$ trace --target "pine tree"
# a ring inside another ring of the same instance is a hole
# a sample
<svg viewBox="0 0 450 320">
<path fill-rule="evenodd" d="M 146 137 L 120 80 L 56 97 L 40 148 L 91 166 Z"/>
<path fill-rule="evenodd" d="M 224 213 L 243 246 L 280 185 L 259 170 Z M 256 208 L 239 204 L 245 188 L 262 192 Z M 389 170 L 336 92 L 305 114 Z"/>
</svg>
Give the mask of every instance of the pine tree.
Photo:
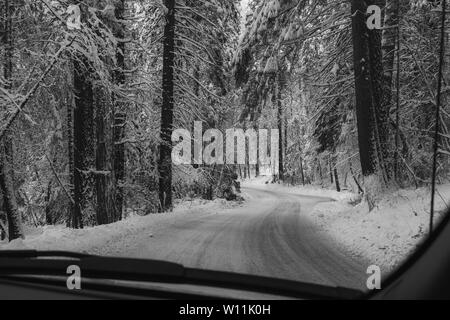
<svg viewBox="0 0 450 320">
<path fill-rule="evenodd" d="M 89 62 L 84 56 L 79 56 L 73 61 L 74 69 L 74 121 L 73 125 L 74 141 L 74 149 L 73 153 L 74 159 L 73 175 L 74 187 L 74 198 L 75 204 L 68 223 L 71 228 L 83 228 L 83 212 L 88 206 L 90 198 L 92 194 L 92 186 L 90 182 L 90 170 L 95 167 L 94 162 L 94 106 L 93 95 L 92 72 Z"/>
<path fill-rule="evenodd" d="M 351 4 L 352 24 L 355 82 L 356 107 L 359 149 L 361 166 L 363 175 L 367 177 L 376 173 L 377 167 L 376 130 L 374 111 L 376 102 L 371 73 L 372 69 L 370 63 L 371 59 L 371 50 L 369 30 L 366 25 L 365 13 L 368 8 L 364 1 L 356 0 L 352 0 Z"/>
<path fill-rule="evenodd" d="M 97 85 L 94 89 L 95 127 L 96 125 L 96 163 L 95 182 L 96 204 L 96 219 L 97 225 L 101 225 L 111 223 L 116 221 L 115 207 L 113 199 L 113 184 L 114 180 L 112 178 L 111 152 L 109 152 L 109 147 L 112 141 L 110 132 L 107 129 L 111 127 L 111 117 L 108 116 L 108 106 L 111 105 L 110 100 L 111 100 L 107 90 Z"/>
<path fill-rule="evenodd" d="M 122 141 L 125 137 L 126 119 L 125 104 L 122 97 L 116 97 L 115 100 L 113 140 L 114 163 L 115 196 L 115 221 L 121 220 L 123 216 L 124 196 L 124 191 L 122 185 L 125 179 L 125 147 Z M 115 28 L 115 35 L 118 40 L 116 57 L 117 61 L 116 71 L 114 75 L 115 84 L 121 88 L 126 85 L 125 67 L 125 28 L 123 20 L 124 20 L 125 8 L 125 0 L 121 0 L 116 4 L 115 11 L 115 17 L 118 22 Z"/>
<path fill-rule="evenodd" d="M 166 24 L 164 30 L 163 74 L 162 87 L 163 91 L 162 96 L 161 121 L 161 142 L 159 150 L 159 161 L 158 165 L 159 177 L 159 192 L 160 210 L 163 212 L 171 210 L 173 205 L 172 186 L 172 143 L 171 139 L 173 127 L 174 109 L 174 77 L 175 55 L 175 0 L 165 0 L 164 3 L 167 9 L 166 18 Z"/>
<path fill-rule="evenodd" d="M 8 235 L 10 241 L 24 237 L 20 213 L 18 211 L 16 196 L 16 191 L 14 187 L 13 148 L 13 138 L 10 131 L 2 138 L 0 138 L 0 189 L 3 196 L 3 205 L 8 221 Z M 3 32 L 4 58 L 3 65 L 3 76 L 6 83 L 5 89 L 9 91 L 12 87 L 13 65 L 13 18 L 15 7 L 11 0 L 4 0 L 3 7 L 3 19 L 4 23 Z"/>
</svg>

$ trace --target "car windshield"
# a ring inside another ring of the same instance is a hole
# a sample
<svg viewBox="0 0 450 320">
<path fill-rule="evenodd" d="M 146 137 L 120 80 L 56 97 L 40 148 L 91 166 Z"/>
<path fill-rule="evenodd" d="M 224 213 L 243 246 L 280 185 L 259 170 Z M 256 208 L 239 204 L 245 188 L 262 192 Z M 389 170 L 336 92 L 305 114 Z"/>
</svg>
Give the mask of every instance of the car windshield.
<svg viewBox="0 0 450 320">
<path fill-rule="evenodd" d="M 450 80 L 450 35 L 445 12 L 446 1 L 403 0 L 370 1 L 352 0 L 268 0 L 200 1 L 186 0 L 18 1 L 0 0 L 0 230 L 0 252 L 19 250 L 60 251 L 101 256 L 173 262 L 191 268 L 235 273 L 366 291 L 377 289 L 437 227 L 450 203 L 450 96 L 445 86 Z"/>
</svg>

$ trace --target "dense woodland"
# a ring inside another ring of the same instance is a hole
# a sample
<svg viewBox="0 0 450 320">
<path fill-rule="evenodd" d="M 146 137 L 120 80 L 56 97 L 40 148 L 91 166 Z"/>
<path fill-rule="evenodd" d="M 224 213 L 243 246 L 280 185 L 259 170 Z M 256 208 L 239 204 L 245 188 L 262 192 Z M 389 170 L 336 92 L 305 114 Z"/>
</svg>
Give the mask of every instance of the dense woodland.
<svg viewBox="0 0 450 320">
<path fill-rule="evenodd" d="M 24 225 L 38 226 L 63 223 L 73 228 L 113 223 L 133 214 L 169 213 L 179 199 L 199 197 L 235 199 L 235 181 L 260 175 L 260 165 L 172 165 L 172 133 L 175 127 L 192 131 L 195 120 L 203 122 L 203 129 L 252 128 L 279 128 L 279 164 L 273 182 L 291 184 L 320 184 L 326 187 L 360 192 L 373 208 L 384 193 L 391 189 L 416 187 L 448 182 L 450 165 L 450 94 L 446 84 L 450 82 L 450 27 L 443 18 L 442 1 L 412 0 L 251 0 L 245 5 L 236 0 L 0 0 L 0 233 L 11 241 L 24 236 Z M 366 8 L 374 4 L 382 8 L 383 28 L 368 30 Z"/>
</svg>

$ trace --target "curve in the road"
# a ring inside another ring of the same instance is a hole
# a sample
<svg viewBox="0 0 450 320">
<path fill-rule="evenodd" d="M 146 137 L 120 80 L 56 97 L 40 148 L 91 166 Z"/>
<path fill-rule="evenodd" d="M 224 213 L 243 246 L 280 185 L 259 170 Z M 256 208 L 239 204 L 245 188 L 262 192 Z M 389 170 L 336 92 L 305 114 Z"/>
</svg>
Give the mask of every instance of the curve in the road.
<svg viewBox="0 0 450 320">
<path fill-rule="evenodd" d="M 365 286 L 367 263 L 363 261 L 358 261 L 345 252 L 343 248 L 318 229 L 303 213 L 312 209 L 317 203 L 330 201 L 330 199 L 298 195 L 261 188 L 244 188 L 243 191 L 251 197 L 244 206 L 232 210 L 197 216 L 186 215 L 158 229 L 150 240 L 147 235 L 134 235 L 126 245 L 115 246 L 129 248 L 114 254 L 128 257 L 164 260 L 180 263 L 188 267 L 252 274 L 319 284 L 332 285 L 361 289 Z"/>
</svg>

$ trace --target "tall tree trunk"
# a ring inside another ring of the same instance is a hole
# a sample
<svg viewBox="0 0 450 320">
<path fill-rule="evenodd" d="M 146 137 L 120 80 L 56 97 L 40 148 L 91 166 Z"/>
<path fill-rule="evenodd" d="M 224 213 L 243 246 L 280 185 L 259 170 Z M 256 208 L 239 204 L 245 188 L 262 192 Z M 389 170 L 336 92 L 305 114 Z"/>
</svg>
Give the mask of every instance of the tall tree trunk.
<svg viewBox="0 0 450 320">
<path fill-rule="evenodd" d="M 7 218 L 8 222 L 8 229 L 9 241 L 24 237 L 21 218 L 18 208 L 15 194 L 14 185 L 11 162 L 10 153 L 9 154 L 7 143 L 2 143 L 4 144 L 0 144 L 0 188 L 2 192 L 3 196 L 3 206 L 6 213 Z"/>
<path fill-rule="evenodd" d="M 50 203 L 51 199 L 52 181 L 50 180 L 47 187 L 47 190 L 45 198 L 45 204 L 46 202 L 45 209 L 45 213 L 46 225 L 52 225 L 53 223 L 53 216 L 52 216 Z"/>
<path fill-rule="evenodd" d="M 323 176 L 321 163 L 319 158 L 317 159 L 318 165 L 318 170 L 321 182 L 322 184 L 323 182 Z"/>
<path fill-rule="evenodd" d="M 257 159 L 255 167 L 255 176 L 257 179 L 260 175 L 260 153 L 259 146 L 257 149 Z M 258 133 L 257 138 L 257 145 L 258 147 L 260 143 L 260 137 Z M 258 131 L 257 125 L 255 124 L 254 130 L 257 131 Z"/>
<path fill-rule="evenodd" d="M 260 175 L 260 165 L 258 161 L 255 166 L 255 176 L 257 179 Z"/>
<path fill-rule="evenodd" d="M 166 24 L 164 29 L 163 62 L 163 104 L 161 110 L 161 130 L 160 135 L 161 141 L 158 167 L 159 175 L 159 191 L 160 211 L 163 212 L 171 210 L 173 205 L 172 202 L 172 146 L 171 137 L 173 130 L 174 106 L 174 77 L 175 47 L 175 0 L 165 0 L 164 3 L 167 9 L 166 20 Z"/>
<path fill-rule="evenodd" d="M 13 142 L 10 132 L 8 132 L 3 139 L 0 139 L 0 189 L 3 196 L 3 206 L 7 216 L 9 241 L 24 237 L 20 213 L 18 211 L 16 197 L 14 187 L 13 160 Z M 13 65 L 12 61 L 13 55 L 13 34 L 12 19 L 14 12 L 13 1 L 9 0 L 4 0 L 4 6 L 3 19 L 4 23 L 3 34 L 3 42 L 5 47 L 4 54 L 3 68 L 6 85 L 6 90 L 10 90 L 12 87 L 12 77 Z"/>
<path fill-rule="evenodd" d="M 396 97 L 395 120 L 395 142 L 394 165 L 394 176 L 398 183 L 400 183 L 400 166 L 399 162 L 400 148 L 400 103 L 401 87 L 400 83 L 401 63 L 401 43 L 400 39 L 401 31 L 400 27 L 401 25 L 400 9 L 401 5 L 401 1 L 399 0 L 397 4 L 397 17 L 396 40 L 396 88 Z"/>
<path fill-rule="evenodd" d="M 352 0 L 351 4 L 352 28 L 354 59 L 356 110 L 359 148 L 361 166 L 363 175 L 367 177 L 373 175 L 376 171 L 377 157 L 375 129 L 375 120 L 373 112 L 374 108 L 374 99 L 372 87 L 372 79 L 370 63 L 369 31 L 366 25 L 366 18 L 365 13 L 367 10 L 367 5 L 365 1 L 357 0 Z"/>
<path fill-rule="evenodd" d="M 332 162 L 331 157 L 330 155 L 329 162 L 329 171 L 331 184 L 335 183 L 334 182 L 334 178 L 333 173 Z"/>
<path fill-rule="evenodd" d="M 450 113 L 450 93 L 447 89 L 442 95 L 442 104 L 443 116 L 441 118 L 442 125 L 441 126 L 442 134 L 447 136 L 445 137 L 441 136 L 442 148 L 446 151 L 450 152 L 450 138 L 448 137 L 450 133 L 448 129 L 450 126 L 450 116 L 448 116 Z M 447 86 L 450 84 L 450 26 L 447 21 L 445 29 L 445 37 L 444 41 L 445 47 L 443 78 Z M 441 165 L 447 168 L 450 168 L 450 157 L 449 156 L 445 157 L 441 157 Z M 446 6 L 448 10 L 449 5 L 447 0 Z M 448 18 L 448 11 L 447 13 Z"/>
<path fill-rule="evenodd" d="M 287 111 L 285 111 L 284 118 L 284 140 L 284 158 L 285 162 L 287 162 L 288 152 L 288 131 L 289 133 L 288 124 L 288 118 Z"/>
<path fill-rule="evenodd" d="M 389 111 L 390 100 L 386 103 L 384 96 L 384 83 L 383 62 L 382 39 L 382 30 L 368 30 L 370 67 L 373 103 L 372 106 L 372 111 L 374 115 L 375 127 L 374 135 L 376 144 L 378 168 L 383 175 L 384 179 L 389 181 L 390 175 L 387 169 L 387 165 L 389 154 L 388 150 L 389 148 L 388 142 L 389 138 Z M 368 5 L 374 4 L 383 7 L 385 0 L 367 0 Z"/>
<path fill-rule="evenodd" d="M 125 145 L 123 142 L 125 135 L 126 119 L 125 104 L 121 102 L 123 98 L 116 96 L 114 99 L 115 108 L 114 113 L 113 146 L 113 167 L 114 175 L 115 197 L 115 221 L 121 220 L 123 216 L 124 199 L 123 186 L 125 175 Z M 125 0 L 121 0 L 116 4 L 115 11 L 116 18 L 119 22 L 116 28 L 115 36 L 119 39 L 116 57 L 118 70 L 115 71 L 114 75 L 114 79 L 117 85 L 120 87 L 124 86 L 126 81 L 125 71 L 125 42 L 123 41 L 125 37 L 125 27 L 123 23 L 125 11 Z"/>
<path fill-rule="evenodd" d="M 51 225 L 55 223 L 54 218 L 52 212 L 52 196 L 51 198 L 52 192 L 52 179 L 50 179 L 47 186 L 47 189 L 45 197 L 45 217 L 46 225 Z M 56 157 L 55 153 L 51 147 L 50 152 L 50 154 L 49 161 L 51 161 L 50 166 L 55 166 L 56 161 Z M 39 182 L 41 183 L 41 180 L 39 176 L 38 168 L 35 165 L 35 171 Z"/>
<path fill-rule="evenodd" d="M 384 72 L 383 77 L 384 92 L 383 99 L 382 110 L 387 110 L 387 118 L 392 106 L 393 86 L 393 75 L 396 52 L 396 47 L 399 34 L 398 30 L 400 6 L 404 4 L 405 0 L 386 0 L 385 21 L 382 37 L 383 65 Z M 397 176 L 397 161 L 394 162 L 394 171 L 393 175 Z M 396 134 L 396 148 L 398 145 L 398 134 Z M 384 150 L 388 151 L 388 145 L 384 146 Z M 394 158 L 396 159 L 398 150 L 395 150 L 395 154 Z M 385 162 L 388 164 L 386 153 L 385 156 Z"/>
<path fill-rule="evenodd" d="M 109 101 L 106 90 L 100 86 L 97 86 L 95 92 L 95 106 L 96 114 L 95 118 L 96 126 L 96 171 L 95 175 L 96 189 L 96 219 L 98 225 L 108 224 L 116 221 L 115 220 L 114 206 L 112 202 L 111 173 L 111 168 L 108 151 L 109 142 L 111 142 L 110 136 L 107 132 L 106 129 L 110 123 L 110 119 L 107 115 L 107 106 Z"/>
<path fill-rule="evenodd" d="M 334 171 L 334 178 L 336 186 L 336 188 L 337 192 L 341 192 L 340 182 L 339 179 L 337 168 L 334 168 L 333 173 Z"/>
<path fill-rule="evenodd" d="M 67 104 L 67 145 L 68 151 L 69 183 L 68 191 L 70 195 L 71 199 L 75 200 L 75 154 L 74 131 L 74 100 Z M 79 218 L 75 219 L 74 215 L 79 214 L 76 208 L 77 204 L 69 200 L 66 225 L 70 227 L 77 224 L 76 222 Z"/>
<path fill-rule="evenodd" d="M 279 166 L 278 170 L 279 172 L 278 176 L 280 181 L 284 181 L 284 159 L 283 136 L 283 116 L 282 93 L 282 84 L 281 77 L 282 76 L 278 75 L 277 84 L 277 108 L 278 106 L 277 115 L 277 122 L 279 133 Z"/>
<path fill-rule="evenodd" d="M 75 99 L 74 122 L 74 165 L 73 169 L 74 183 L 74 198 L 75 204 L 68 225 L 72 228 L 83 228 L 83 212 L 88 208 L 91 193 L 90 172 L 94 167 L 95 163 L 94 158 L 94 120 L 93 91 L 92 87 L 91 72 L 89 63 L 85 57 L 81 56 L 73 60 L 74 68 L 74 87 Z"/>
<path fill-rule="evenodd" d="M 385 18 L 384 27 L 382 35 L 383 72 L 383 83 L 384 87 L 383 106 L 383 110 L 390 110 L 392 99 L 393 76 L 395 56 L 396 51 L 397 29 L 396 27 L 398 23 L 399 13 L 399 4 L 401 0 L 387 0 L 386 3 Z"/>
<path fill-rule="evenodd" d="M 304 172 L 303 161 L 303 157 L 300 157 L 300 165 L 301 175 L 302 185 L 305 186 L 305 177 Z"/>
</svg>

